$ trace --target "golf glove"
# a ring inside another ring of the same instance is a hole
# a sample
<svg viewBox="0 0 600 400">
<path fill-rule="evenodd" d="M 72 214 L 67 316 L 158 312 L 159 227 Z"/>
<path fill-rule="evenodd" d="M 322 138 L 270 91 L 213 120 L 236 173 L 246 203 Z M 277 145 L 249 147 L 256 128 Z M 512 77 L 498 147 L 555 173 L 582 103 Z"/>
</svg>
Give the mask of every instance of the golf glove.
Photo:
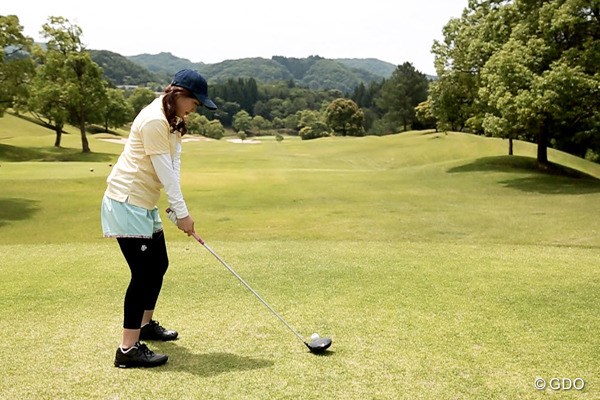
<svg viewBox="0 0 600 400">
<path fill-rule="evenodd" d="M 175 212 L 169 208 L 166 211 L 169 219 L 176 225 L 177 225 L 177 217 Z"/>
</svg>

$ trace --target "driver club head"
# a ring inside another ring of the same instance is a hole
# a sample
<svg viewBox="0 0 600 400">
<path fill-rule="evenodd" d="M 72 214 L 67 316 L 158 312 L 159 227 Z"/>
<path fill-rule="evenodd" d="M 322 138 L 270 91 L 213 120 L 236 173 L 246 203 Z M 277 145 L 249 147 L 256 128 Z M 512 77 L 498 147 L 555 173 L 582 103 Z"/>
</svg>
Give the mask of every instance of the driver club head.
<svg viewBox="0 0 600 400">
<path fill-rule="evenodd" d="M 329 338 L 318 338 L 314 340 L 313 340 L 309 343 L 304 342 L 306 343 L 305 344 L 308 348 L 313 354 L 320 354 L 324 352 L 331 346 L 332 342 L 333 341 Z"/>
</svg>

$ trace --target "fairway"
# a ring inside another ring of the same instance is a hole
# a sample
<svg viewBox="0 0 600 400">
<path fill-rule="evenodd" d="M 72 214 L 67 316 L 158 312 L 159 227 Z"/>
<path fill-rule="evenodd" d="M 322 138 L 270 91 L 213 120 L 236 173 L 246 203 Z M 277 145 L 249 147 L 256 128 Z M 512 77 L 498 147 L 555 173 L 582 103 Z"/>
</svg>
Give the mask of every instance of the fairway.
<svg viewBox="0 0 600 400">
<path fill-rule="evenodd" d="M 179 341 L 149 345 L 171 357 L 165 366 L 148 370 L 121 370 L 111 365 L 120 339 L 123 296 L 129 273 L 115 240 L 101 238 L 99 210 L 106 177 L 123 146 L 90 136 L 91 156 L 78 154 L 77 132 L 63 136 L 64 152 L 54 152 L 52 134 L 7 115 L 0 122 L 0 316 L 5 334 L 0 350 L 4 362 L 0 388 L 0 399 L 535 399 L 556 395 L 563 399 L 599 399 L 600 259 L 600 166 L 556 151 L 549 151 L 550 160 L 586 175 L 572 176 L 540 172 L 534 168 L 535 145 L 515 141 L 515 156 L 507 157 L 507 141 L 458 133 L 411 132 L 383 137 L 265 140 L 253 145 L 218 141 L 192 141 L 184 144 L 182 176 L 183 190 L 199 234 L 218 253 L 299 332 L 307 338 L 315 331 L 334 340 L 329 353 L 315 357 L 200 245 L 164 222 L 171 261 L 155 316 L 163 325 L 180 331 Z M 535 389 L 537 379 L 583 379 L 584 390 Z M 67 154 L 68 162 L 41 161 L 63 157 Z M 160 208 L 168 206 L 163 193 Z"/>
</svg>

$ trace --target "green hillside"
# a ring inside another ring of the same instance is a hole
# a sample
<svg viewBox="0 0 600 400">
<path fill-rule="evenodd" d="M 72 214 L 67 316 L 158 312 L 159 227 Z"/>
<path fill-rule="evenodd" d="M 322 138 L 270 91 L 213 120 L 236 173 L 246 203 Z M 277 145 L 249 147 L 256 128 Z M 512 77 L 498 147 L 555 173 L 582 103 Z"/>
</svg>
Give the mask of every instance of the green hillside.
<svg viewBox="0 0 600 400">
<path fill-rule="evenodd" d="M 371 82 L 389 78 L 397 67 L 393 64 L 376 59 L 328 59 L 318 56 L 311 56 L 304 58 L 277 56 L 267 59 L 258 57 L 227 60 L 217 63 L 207 64 L 178 57 L 168 52 L 124 56 L 108 50 L 90 50 L 91 58 L 103 69 L 106 79 L 115 85 L 145 85 L 151 82 L 166 84 L 176 72 L 182 69 L 194 69 L 199 71 L 212 82 L 222 82 L 229 79 L 250 78 L 263 82 L 294 80 L 299 84 L 316 90 L 325 89 L 336 89 L 346 93 L 350 92 L 361 83 L 367 84 Z M 435 79 L 432 75 L 427 77 Z"/>
<path fill-rule="evenodd" d="M 261 82 L 294 80 L 299 84 L 316 90 L 321 89 L 335 89 L 345 92 L 350 92 L 361 83 L 365 83 L 390 77 L 395 68 L 393 64 L 374 59 L 327 59 L 317 56 L 312 56 L 305 58 L 291 58 L 280 56 L 274 56 L 269 60 L 261 57 L 230 60 L 212 64 L 194 63 L 186 59 L 181 59 L 169 53 L 161 53 L 155 55 L 145 54 L 127 57 L 128 59 L 152 72 L 160 74 L 164 77 L 169 76 L 181 69 L 188 68 L 196 69 L 213 82 L 222 82 L 229 79 L 248 78 L 253 78 Z"/>
<path fill-rule="evenodd" d="M 177 342 L 150 342 L 150 348 L 170 355 L 167 365 L 151 370 L 121 370 L 111 366 L 122 326 L 122 301 L 130 273 L 114 240 L 101 238 L 99 208 L 107 177 L 122 148 L 125 135 L 90 135 L 91 156 L 76 157 L 80 146 L 77 130 L 68 126 L 63 148 L 51 150 L 53 132 L 8 114 L 0 122 L 0 321 L 14 333 L 0 348 L 5 363 L 0 388 L 3 397 L 11 399 L 128 399 L 151 398 L 178 399 L 537 399 L 560 394 L 560 399 L 600 398 L 597 361 L 600 357 L 600 320 L 595 316 L 600 288 L 598 217 L 600 213 L 600 165 L 552 150 L 548 158 L 561 167 L 548 172 L 536 169 L 534 144 L 515 141 L 515 156 L 506 156 L 507 141 L 459 133 L 410 132 L 382 137 L 334 137 L 309 141 L 287 137 L 281 142 L 262 137 L 259 143 L 202 140 L 189 136 L 184 144 L 181 179 L 187 204 L 196 222 L 196 231 L 304 337 L 314 332 L 333 338 L 333 347 L 323 356 L 314 356 L 206 251 L 164 219 L 170 262 L 155 317 L 163 324 L 180 332 Z M 548 382 L 556 377 L 584 380 L 585 388 L 559 392 L 535 389 L 536 379 Z M 163 194 L 158 205 L 162 212 L 167 205 Z"/>
<path fill-rule="evenodd" d="M 206 64 L 198 66 L 198 71 L 209 78 L 209 81 L 216 82 L 222 82 L 229 79 L 252 78 L 260 82 L 279 81 L 289 80 L 293 78 L 289 71 L 282 65 L 270 59 L 260 58 L 244 58 L 246 59 L 228 60 L 219 63 L 211 64 Z"/>
<path fill-rule="evenodd" d="M 168 52 L 164 52 L 156 54 L 143 54 L 126 57 L 133 62 L 155 73 L 170 77 L 176 72 L 182 69 L 196 69 L 203 64 L 201 63 L 194 63 L 187 59 L 177 57 Z"/>
<path fill-rule="evenodd" d="M 373 58 L 360 59 L 360 58 L 343 58 L 334 60 L 350 68 L 359 70 L 363 70 L 368 72 L 379 77 L 388 78 L 392 75 L 397 66 L 393 64 Z"/>
<path fill-rule="evenodd" d="M 333 60 L 323 59 L 313 64 L 301 80 L 301 84 L 315 90 L 323 88 L 331 88 L 340 90 L 343 93 L 350 93 L 362 82 L 364 83 L 373 80 L 377 80 L 377 77 L 362 70 L 362 74 L 356 70 L 352 70 L 344 65 Z"/>
<path fill-rule="evenodd" d="M 163 80 L 162 76 L 156 75 L 145 68 L 131 61 L 125 57 L 119 54 L 104 50 L 90 50 L 91 57 L 103 70 L 105 78 L 115 85 L 137 85 L 141 82 L 159 82 Z"/>
</svg>

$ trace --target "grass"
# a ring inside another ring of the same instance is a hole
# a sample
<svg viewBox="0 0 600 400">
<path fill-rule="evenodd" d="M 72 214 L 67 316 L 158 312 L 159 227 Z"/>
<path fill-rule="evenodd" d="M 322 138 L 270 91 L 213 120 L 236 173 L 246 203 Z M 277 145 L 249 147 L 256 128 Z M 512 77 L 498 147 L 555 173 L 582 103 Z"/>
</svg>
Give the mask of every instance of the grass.
<svg viewBox="0 0 600 400">
<path fill-rule="evenodd" d="M 505 157 L 506 141 L 467 135 L 413 132 L 385 137 L 333 138 L 306 142 L 294 140 L 247 145 L 223 142 L 191 142 L 184 145 L 183 187 L 200 235 L 305 337 L 314 332 L 333 337 L 332 351 L 325 356 L 313 356 L 200 245 L 166 225 L 171 262 L 157 310 L 157 320 L 180 331 L 181 339 L 173 343 L 153 343 L 151 347 L 171 355 L 168 365 L 154 370 L 119 370 L 110 365 L 119 339 L 122 299 L 129 273 L 114 241 L 101 238 L 98 216 L 105 178 L 123 146 L 90 138 L 91 149 L 107 158 L 45 163 L 36 157 L 11 158 L 12 147 L 0 157 L 0 319 L 13 335 L 0 346 L 0 356 L 6 360 L 0 390 L 4 398 L 169 399 L 225 398 L 232 399 L 296 398 L 309 399 L 536 399 L 555 394 L 563 398 L 600 398 L 597 363 L 600 353 L 598 305 L 600 290 L 598 216 L 600 212 L 600 166 L 552 150 L 549 158 L 569 173 L 537 171 L 531 161 L 536 147 L 517 141 L 515 157 Z M 24 153 L 52 144 L 53 136 L 13 117 L 0 119 L 0 146 L 11 146 Z M 534 387 L 535 378 L 584 378 L 584 391 L 538 391 Z M 66 134 L 65 148 L 56 153 L 76 154 L 77 138 Z"/>
</svg>

